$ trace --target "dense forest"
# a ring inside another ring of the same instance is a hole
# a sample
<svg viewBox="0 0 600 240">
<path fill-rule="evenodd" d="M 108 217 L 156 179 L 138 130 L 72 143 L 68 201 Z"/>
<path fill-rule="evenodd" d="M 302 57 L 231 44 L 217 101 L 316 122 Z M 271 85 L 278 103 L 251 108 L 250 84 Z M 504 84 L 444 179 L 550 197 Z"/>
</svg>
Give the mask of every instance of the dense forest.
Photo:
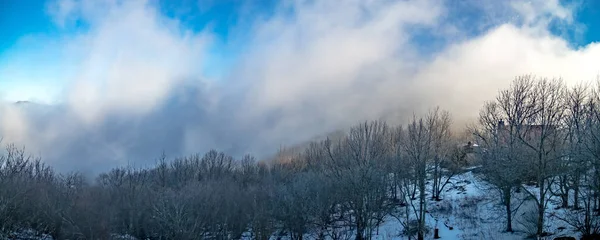
<svg viewBox="0 0 600 240">
<path fill-rule="evenodd" d="M 596 83 L 568 86 L 559 79 L 547 79 L 521 75 L 506 89 L 500 90 L 496 98 L 484 103 L 475 122 L 466 126 L 453 126 L 452 113 L 436 108 L 421 116 L 405 116 L 410 120 L 401 125 L 392 125 L 382 121 L 362 122 L 348 129 L 343 136 L 311 142 L 298 152 L 282 152 L 270 161 L 259 161 L 249 154 L 238 160 L 226 153 L 212 150 L 207 153 L 171 159 L 159 157 L 155 167 L 148 169 L 121 167 L 93 178 L 77 173 L 57 173 L 40 158 L 30 155 L 22 147 L 9 144 L 0 160 L 0 230 L 7 237 L 15 232 L 30 230 L 48 235 L 55 239 L 109 239 L 124 235 L 137 239 L 343 239 L 371 239 L 378 234 L 379 227 L 390 219 L 396 219 L 400 237 L 411 239 L 430 239 L 435 230 L 427 219 L 432 205 L 441 200 L 456 175 L 470 171 L 488 183 L 490 195 L 496 196 L 503 209 L 504 228 L 497 232 L 514 232 L 515 203 L 527 200 L 534 206 L 531 237 L 549 235 L 546 228 L 551 199 L 560 199 L 559 209 L 569 209 L 558 218 L 583 237 L 597 236 L 600 232 L 600 134 L 600 85 Z"/>
</svg>

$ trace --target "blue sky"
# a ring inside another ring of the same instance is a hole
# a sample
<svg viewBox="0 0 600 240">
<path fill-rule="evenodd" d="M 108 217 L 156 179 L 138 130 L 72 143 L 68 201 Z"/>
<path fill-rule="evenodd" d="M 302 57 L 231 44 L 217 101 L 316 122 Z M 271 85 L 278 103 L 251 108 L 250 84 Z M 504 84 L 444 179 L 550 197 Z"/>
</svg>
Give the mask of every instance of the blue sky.
<svg viewBox="0 0 600 240">
<path fill-rule="evenodd" d="M 583 32 L 583 36 L 581 36 L 581 40 L 578 45 L 583 45 L 590 42 L 600 42 L 600 31 L 597 30 L 600 29 L 600 1 L 590 0 L 585 0 L 582 4 L 577 15 L 577 21 L 586 26 L 586 30 Z"/>
<path fill-rule="evenodd" d="M 0 41 L 0 74 L 0 85 L 6 98 L 13 100 L 39 99 L 49 101 L 58 98 L 65 83 L 63 79 L 68 77 L 65 68 L 66 63 L 56 61 L 62 57 L 61 51 L 47 50 L 53 46 L 45 43 L 56 41 L 87 30 L 84 22 L 79 22 L 61 28 L 54 22 L 48 11 L 48 6 L 54 1 L 38 0 L 21 1 L 17 0 L 0 1 L 0 27 L 2 34 Z M 186 30 L 198 32 L 209 28 L 214 40 L 208 50 L 208 54 L 202 68 L 204 76 L 221 79 L 237 61 L 239 53 L 252 47 L 245 40 L 245 36 L 250 34 L 252 23 L 262 18 L 267 18 L 272 15 L 278 1 L 270 0 L 244 1 L 236 0 L 159 0 L 150 2 L 162 15 L 180 22 Z M 561 1 L 565 5 L 576 4 L 574 15 L 579 27 L 562 27 L 550 28 L 557 34 L 561 34 L 575 47 L 584 46 L 592 42 L 600 40 L 600 32 L 593 29 L 600 29 L 600 2 L 592 0 Z M 420 35 L 416 33 L 413 37 L 421 51 L 436 52 L 446 47 L 448 39 L 441 39 L 426 33 Z M 450 1 L 451 16 L 464 19 L 466 26 L 471 22 L 485 17 L 486 13 Z M 475 29 L 470 30 L 472 35 L 477 35 L 488 29 Z M 456 9 L 452 9 L 452 5 L 456 5 Z M 39 41 L 31 41 L 32 37 Z"/>
<path fill-rule="evenodd" d="M 56 60 L 63 58 L 63 53 L 59 49 L 53 50 L 53 43 L 89 30 L 85 21 L 78 21 L 70 25 L 60 26 L 54 21 L 48 10 L 55 0 L 30 0 L 24 1 L 11 0 L 0 2 L 0 27 L 2 34 L 0 41 L 0 90 L 0 94 L 4 93 L 9 100 L 33 100 L 49 102 L 58 98 L 65 84 L 63 78 L 67 78 L 65 66 L 70 64 Z M 241 42 L 229 38 L 232 30 L 235 30 L 236 38 L 240 38 L 254 20 L 260 17 L 265 17 L 272 13 L 276 1 L 268 0 L 260 0 L 251 4 L 245 1 L 233 0 L 204 0 L 200 1 L 195 0 L 148 1 L 152 7 L 157 8 L 161 15 L 179 22 L 185 30 L 197 32 L 208 29 L 211 33 L 213 38 L 211 46 L 208 50 L 209 60 L 205 61 L 202 68 L 206 77 L 220 78 L 235 61 L 237 53 L 243 50 L 246 46 Z"/>
</svg>

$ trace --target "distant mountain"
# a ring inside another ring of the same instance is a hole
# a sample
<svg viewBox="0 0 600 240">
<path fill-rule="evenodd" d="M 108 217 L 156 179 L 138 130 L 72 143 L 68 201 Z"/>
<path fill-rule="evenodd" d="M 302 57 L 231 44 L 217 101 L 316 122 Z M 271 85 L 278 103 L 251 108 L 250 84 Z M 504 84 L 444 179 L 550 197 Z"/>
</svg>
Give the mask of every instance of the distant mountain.
<svg viewBox="0 0 600 240">
<path fill-rule="evenodd" d="M 12 105 L 22 110 L 22 112 L 32 117 L 42 117 L 46 120 L 49 116 L 50 118 L 49 114 L 55 115 L 63 112 L 65 106 L 59 105 L 50 105 L 33 101 L 17 101 L 12 103 Z"/>
<path fill-rule="evenodd" d="M 13 104 L 18 105 L 23 105 L 32 104 L 32 102 L 30 101 L 18 101 Z"/>
<path fill-rule="evenodd" d="M 17 101 L 12 104 L 19 107 L 25 107 L 29 108 L 33 107 L 40 108 L 48 108 L 52 106 L 50 105 L 49 105 L 32 101 Z"/>
</svg>

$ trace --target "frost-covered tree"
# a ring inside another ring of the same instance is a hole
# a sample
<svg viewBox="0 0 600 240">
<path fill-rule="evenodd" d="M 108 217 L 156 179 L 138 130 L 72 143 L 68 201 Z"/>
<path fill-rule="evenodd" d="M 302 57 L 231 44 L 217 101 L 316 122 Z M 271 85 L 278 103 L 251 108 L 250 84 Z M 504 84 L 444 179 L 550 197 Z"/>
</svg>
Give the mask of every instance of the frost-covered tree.
<svg viewBox="0 0 600 240">
<path fill-rule="evenodd" d="M 510 122 L 516 122 L 516 119 L 508 119 L 512 114 L 508 116 L 503 113 L 497 102 L 487 102 L 479 113 L 478 125 L 471 128 L 481 149 L 478 153 L 482 164 L 482 170 L 484 178 L 499 191 L 506 215 L 506 232 L 513 232 L 512 223 L 513 219 L 512 215 L 514 210 L 512 204 L 513 191 L 519 188 L 524 179 L 524 175 L 525 168 L 524 164 L 526 155 L 523 147 L 518 141 L 517 129 L 513 126 L 506 126 L 503 119 L 507 119 Z"/>
<path fill-rule="evenodd" d="M 416 204 L 412 201 L 410 201 L 417 223 L 418 221 L 417 232 L 417 238 L 420 240 L 424 239 L 426 227 L 425 222 L 427 207 L 425 187 L 427 176 L 427 170 L 428 162 L 434 157 L 434 138 L 432 130 L 436 121 L 431 115 L 426 118 L 419 118 L 413 117 L 413 120 L 407 125 L 406 136 L 402 145 L 404 151 L 412 169 L 414 179 L 414 183 L 418 192 L 418 203 Z M 411 181 L 406 181 L 405 184 L 410 184 Z M 405 186 L 405 188 L 410 188 L 410 186 Z"/>
<path fill-rule="evenodd" d="M 335 190 L 340 197 L 342 212 L 350 214 L 346 221 L 355 227 L 357 240 L 370 238 L 372 231 L 389 211 L 389 207 L 387 199 L 387 183 L 383 167 L 388 158 L 389 126 L 384 122 L 366 122 L 351 128 L 347 136 L 336 143 L 326 142 L 327 158 L 324 172 L 331 180 L 335 186 Z"/>
<path fill-rule="evenodd" d="M 537 189 L 523 188 L 534 199 L 537 207 L 537 235 L 543 235 L 544 217 L 553 181 L 558 169 L 558 163 L 565 159 L 564 152 L 566 133 L 563 121 L 566 113 L 565 96 L 566 92 L 562 81 L 558 79 L 537 79 L 533 76 L 525 75 L 516 78 L 509 88 L 501 91 L 494 102 L 486 104 L 480 118 L 481 132 L 478 137 L 488 146 L 483 156 L 491 168 L 487 176 L 495 176 L 490 179 L 498 179 L 502 177 L 508 177 L 506 182 L 493 181 L 502 186 L 505 199 L 509 199 L 509 187 L 517 178 L 501 173 L 508 166 L 522 162 L 516 159 L 521 158 L 525 164 L 524 168 L 516 166 L 520 169 L 528 169 L 523 180 L 535 180 Z M 521 171 L 516 171 L 517 175 L 521 175 Z M 511 213 L 507 206 L 507 214 Z M 494 173 L 493 168 L 499 169 Z M 499 166 L 495 164 L 505 164 Z"/>
</svg>

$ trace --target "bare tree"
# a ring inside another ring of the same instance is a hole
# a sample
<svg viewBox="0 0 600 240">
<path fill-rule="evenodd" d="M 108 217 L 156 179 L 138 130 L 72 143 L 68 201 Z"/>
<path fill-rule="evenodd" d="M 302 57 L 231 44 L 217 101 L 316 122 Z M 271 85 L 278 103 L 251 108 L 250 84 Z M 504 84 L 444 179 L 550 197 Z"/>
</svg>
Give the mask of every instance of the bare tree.
<svg viewBox="0 0 600 240">
<path fill-rule="evenodd" d="M 187 200 L 191 197 L 196 198 L 198 202 L 203 200 L 204 195 L 199 195 L 201 190 L 194 189 L 194 191 L 183 194 L 177 191 L 169 190 L 163 191 L 153 203 L 152 218 L 154 220 L 155 232 L 162 239 L 194 239 L 195 237 L 206 236 L 202 229 L 206 227 L 206 220 L 201 218 L 196 213 L 205 209 L 191 209 Z"/>
<path fill-rule="evenodd" d="M 311 142 L 305 150 L 303 154 L 303 158 L 306 163 L 306 171 L 313 172 L 312 181 L 316 181 L 320 184 L 313 186 L 316 196 L 312 199 L 315 206 L 316 216 L 315 222 L 316 232 L 318 239 L 324 239 L 328 237 L 332 239 L 344 239 L 348 234 L 348 227 L 343 225 L 344 215 L 340 210 L 338 203 L 344 201 L 344 196 L 340 195 L 340 191 L 337 191 L 339 182 L 332 180 L 332 171 L 327 168 L 335 166 L 329 165 L 330 157 L 329 152 L 331 140 L 327 140 L 318 142 Z"/>
<path fill-rule="evenodd" d="M 313 181 L 319 179 L 312 173 L 297 173 L 292 181 L 281 184 L 277 187 L 274 202 L 274 215 L 275 219 L 282 223 L 282 227 L 289 232 L 292 240 L 302 240 L 306 234 L 314 232 L 318 218 L 319 204 L 314 204 L 314 200 L 318 197 L 319 191 L 318 184 L 321 183 Z"/>
<path fill-rule="evenodd" d="M 576 95 L 576 91 L 572 89 L 569 107 L 571 112 L 577 105 L 580 101 L 575 101 L 581 98 L 579 95 L 583 95 L 586 97 L 580 115 L 571 114 L 569 124 L 574 139 L 569 138 L 569 153 L 574 155 L 571 175 L 572 179 L 572 187 L 574 191 L 574 207 L 572 212 L 564 208 L 565 217 L 557 216 L 583 234 L 584 238 L 591 237 L 589 238 L 597 237 L 600 233 L 600 218 L 595 212 L 598 208 L 599 204 L 600 180 L 600 79 L 589 92 Z M 575 122 L 574 120 L 580 120 L 574 116 L 583 115 L 582 123 Z M 582 86 L 575 89 L 583 88 Z"/>
<path fill-rule="evenodd" d="M 592 170 L 585 173 L 593 176 L 588 179 L 588 184 L 593 190 L 593 194 L 587 196 L 593 198 L 593 209 L 598 209 L 600 200 L 600 79 L 597 81 L 587 105 L 588 113 L 585 124 L 586 128 L 587 137 L 584 143 L 586 149 L 586 153 L 589 158 L 586 166 Z"/>
<path fill-rule="evenodd" d="M 586 121 L 589 115 L 589 88 L 585 85 L 579 85 L 569 90 L 566 96 L 566 104 L 567 110 L 565 116 L 565 124 L 567 131 L 567 139 L 566 158 L 558 163 L 559 170 L 558 181 L 558 193 L 553 194 L 560 196 L 562 201 L 562 208 L 568 207 L 570 190 L 572 189 L 574 198 L 573 205 L 575 209 L 579 208 L 580 185 L 582 176 L 585 171 L 586 160 L 588 159 L 588 154 L 586 154 L 586 144 L 588 137 Z"/>
<path fill-rule="evenodd" d="M 259 170 L 259 166 L 257 163 L 255 158 L 251 155 L 245 155 L 240 161 L 238 165 L 237 174 L 236 173 L 237 179 L 244 188 L 248 188 L 252 185 L 259 183 L 260 179 Z"/>
<path fill-rule="evenodd" d="M 510 125 L 506 126 L 503 119 L 507 119 L 508 122 L 520 122 L 516 119 L 513 119 L 515 115 L 504 113 L 497 102 L 488 102 L 484 106 L 479 115 L 478 125 L 471 128 L 481 148 L 478 154 L 481 159 L 484 178 L 500 192 L 501 200 L 505 208 L 506 218 L 506 232 L 513 232 L 512 221 L 512 216 L 514 209 L 512 209 L 512 193 L 515 188 L 519 188 L 521 183 L 524 179 L 525 161 L 524 148 L 518 141 L 517 127 Z"/>
<path fill-rule="evenodd" d="M 200 163 L 201 171 L 201 177 L 204 179 L 215 179 L 224 177 L 230 175 L 234 168 L 233 161 L 233 157 L 229 156 L 223 152 L 218 152 L 215 150 L 211 150 L 205 154 L 202 158 Z"/>
<path fill-rule="evenodd" d="M 565 222 L 571 226 L 583 235 L 583 239 L 596 237 L 600 235 L 600 216 L 594 214 L 593 203 L 593 197 L 594 191 L 592 187 L 585 185 L 581 186 L 582 190 L 581 194 L 583 199 L 582 204 L 582 208 L 573 209 L 573 210 L 562 208 L 563 214 L 553 214 L 553 216 Z M 587 177 L 585 174 L 583 177 L 583 182 L 587 182 Z"/>
<path fill-rule="evenodd" d="M 564 101 L 565 97 L 565 88 L 560 79 L 536 79 L 532 76 L 521 76 L 516 78 L 509 89 L 501 91 L 496 100 L 501 114 L 507 119 L 508 129 L 503 131 L 508 133 L 508 139 L 504 140 L 511 145 L 516 142 L 524 146 L 527 151 L 520 153 L 524 156 L 531 156 L 528 162 L 531 176 L 536 182 L 538 189 L 534 191 L 524 188 L 535 200 L 538 210 L 537 235 L 543 235 L 544 216 L 550 191 L 556 171 L 557 162 L 564 160 L 563 151 L 565 136 L 565 130 L 562 123 L 566 112 Z"/>
<path fill-rule="evenodd" d="M 413 120 L 408 124 L 406 136 L 402 145 L 414 173 L 414 182 L 417 187 L 419 195 L 418 204 L 415 206 L 412 200 L 410 203 L 413 208 L 416 219 L 418 223 L 417 230 L 417 238 L 420 240 L 424 239 L 424 236 L 426 228 L 425 223 L 427 204 L 426 200 L 425 185 L 427 177 L 427 166 L 428 162 L 434 155 L 433 146 L 434 148 L 434 137 L 431 130 L 434 129 L 435 119 L 431 119 L 431 114 L 427 119 L 413 117 Z M 405 184 L 410 184 L 410 181 L 406 181 Z M 411 186 L 404 186 L 408 189 Z"/>
<path fill-rule="evenodd" d="M 406 133 L 400 125 L 392 133 L 392 150 L 390 160 L 390 165 L 393 170 L 392 189 L 392 195 L 394 202 L 394 208 L 390 215 L 398 220 L 403 229 L 403 233 L 407 236 L 409 240 L 413 237 L 418 230 L 418 228 L 412 229 L 414 221 L 413 214 L 414 206 L 411 202 L 414 200 L 415 188 L 417 182 L 416 180 L 414 171 L 416 170 L 415 166 L 406 153 L 405 143 Z"/>
<path fill-rule="evenodd" d="M 348 211 L 342 211 L 351 215 L 347 219 L 348 223 L 354 226 L 356 230 L 356 239 L 370 239 L 372 230 L 388 211 L 386 178 L 382 166 L 388 156 L 389 129 L 385 122 L 368 122 L 351 128 L 347 136 L 334 145 L 329 142 L 325 145 L 328 157 L 324 171 L 335 184 L 338 192 L 344 198 L 340 205 Z"/>
<path fill-rule="evenodd" d="M 531 118 L 527 119 L 530 126 L 534 125 L 537 127 L 527 127 L 521 132 L 520 139 L 525 146 L 532 150 L 535 156 L 533 164 L 534 173 L 536 178 L 539 189 L 537 195 L 536 201 L 538 208 L 538 215 L 537 232 L 538 236 L 543 234 L 544 221 L 545 211 L 547 207 L 547 200 L 549 191 L 552 187 L 553 179 L 557 171 L 557 164 L 565 159 L 563 148 L 565 143 L 565 131 L 562 124 L 566 111 L 564 102 L 565 90 L 562 80 L 558 79 L 549 80 L 547 79 L 540 79 L 535 85 L 535 90 L 533 96 L 535 103 L 535 111 Z M 533 195 L 533 192 L 527 191 Z"/>
<path fill-rule="evenodd" d="M 453 155 L 456 149 L 453 145 L 452 136 L 450 131 L 451 123 L 450 113 L 446 111 L 441 111 L 438 107 L 431 111 L 427 121 L 430 128 L 430 133 L 432 137 L 432 146 L 433 156 L 430 166 L 430 170 L 433 180 L 432 193 L 431 200 L 441 201 L 440 196 L 441 193 L 449 182 L 452 176 L 457 172 L 449 167 L 454 167 L 453 160 L 456 160 Z"/>
</svg>

